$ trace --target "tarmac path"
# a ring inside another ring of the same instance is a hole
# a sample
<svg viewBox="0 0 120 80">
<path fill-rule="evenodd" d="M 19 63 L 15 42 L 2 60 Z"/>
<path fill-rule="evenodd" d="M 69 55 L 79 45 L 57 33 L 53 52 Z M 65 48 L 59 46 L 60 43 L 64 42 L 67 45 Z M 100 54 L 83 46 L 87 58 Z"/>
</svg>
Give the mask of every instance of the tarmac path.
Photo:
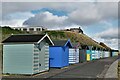
<svg viewBox="0 0 120 80">
<path fill-rule="evenodd" d="M 78 66 L 73 69 L 62 73 L 54 76 L 50 78 L 103 78 L 105 75 L 110 66 L 117 58 L 118 57 L 111 57 L 113 58 L 109 58 L 97 60 L 90 62 L 86 63 L 88 64 Z"/>
<path fill-rule="evenodd" d="M 116 61 L 118 57 L 116 56 L 117 57 L 113 57 L 102 59 L 96 60 L 88 62 L 80 63 L 68 66 L 68 67 L 61 69 L 50 69 L 49 72 L 46 72 L 42 73 L 32 76 L 21 76 L 17 75 L 7 76 L 3 76 L 2 80 L 55 80 L 53 79 L 57 80 L 61 80 L 60 78 L 64 78 L 63 80 L 67 79 L 68 80 L 72 80 L 69 78 L 76 78 L 75 80 L 79 79 L 78 80 L 80 79 L 78 78 L 87 78 L 91 80 L 91 78 L 104 78 L 106 74 L 106 73 L 109 69 L 109 67 L 110 67 L 112 63 Z M 57 79 L 55 78 L 59 78 L 60 79 Z"/>
</svg>

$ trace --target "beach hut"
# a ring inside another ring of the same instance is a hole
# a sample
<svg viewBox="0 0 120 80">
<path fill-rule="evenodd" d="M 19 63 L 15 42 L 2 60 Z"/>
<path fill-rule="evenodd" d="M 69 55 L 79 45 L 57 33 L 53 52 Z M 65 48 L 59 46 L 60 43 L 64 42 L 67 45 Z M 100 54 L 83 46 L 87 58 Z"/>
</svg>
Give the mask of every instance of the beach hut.
<svg viewBox="0 0 120 80">
<path fill-rule="evenodd" d="M 99 50 L 95 50 L 96 59 L 100 59 L 100 51 Z"/>
<path fill-rule="evenodd" d="M 100 49 L 101 48 L 95 47 L 95 48 L 94 52 L 95 56 L 94 59 L 100 59 L 100 54 L 101 56 Z"/>
<path fill-rule="evenodd" d="M 79 63 L 79 50 L 80 46 L 79 48 L 80 44 L 78 43 L 73 43 L 72 45 L 74 46 L 71 48 L 69 48 L 69 64 L 72 64 Z"/>
<path fill-rule="evenodd" d="M 101 54 L 100 51 L 101 53 L 100 49 L 101 48 L 96 49 L 98 50 L 98 59 L 100 59 Z"/>
<path fill-rule="evenodd" d="M 79 62 L 83 62 L 87 61 L 87 52 L 86 54 L 87 46 L 85 45 L 81 45 L 81 49 L 79 51 Z"/>
<path fill-rule="evenodd" d="M 95 50 L 95 59 L 98 59 L 98 52 L 99 51 Z"/>
<path fill-rule="evenodd" d="M 61 68 L 69 65 L 69 48 L 72 48 L 72 45 L 69 38 L 68 40 L 64 40 L 52 41 L 54 42 L 54 46 L 50 46 L 50 52 L 49 50 L 50 54 L 50 67 Z"/>
<path fill-rule="evenodd" d="M 49 69 L 49 45 L 54 45 L 50 38 L 47 34 L 43 35 L 12 35 L 5 40 L 3 42 L 3 73 L 16 74 L 23 74 L 30 75 L 45 71 L 48 71 Z"/>
<path fill-rule="evenodd" d="M 102 51 L 102 58 L 105 58 L 105 53 L 106 49 L 104 48 Z"/>
<path fill-rule="evenodd" d="M 86 54 L 87 59 L 86 57 L 87 61 L 91 61 L 92 59 L 92 46 L 88 46 L 87 50 L 86 51 L 87 56 Z"/>
<path fill-rule="evenodd" d="M 95 60 L 96 58 L 96 56 L 95 51 L 96 47 L 92 47 L 92 52 L 91 50 L 92 54 L 91 57 L 92 59 L 90 60 Z"/>
<path fill-rule="evenodd" d="M 118 56 L 119 50 L 112 50 L 112 58 L 114 56 Z"/>
<path fill-rule="evenodd" d="M 99 52 L 100 52 L 100 58 L 103 58 L 104 52 L 102 48 Z"/>
<path fill-rule="evenodd" d="M 100 42 L 100 45 L 104 47 L 105 51 L 104 49 L 104 58 L 109 57 L 113 56 L 112 55 L 112 53 L 111 50 L 113 50 L 104 43 Z"/>
<path fill-rule="evenodd" d="M 91 56 L 92 60 L 93 60 L 97 59 L 95 57 L 95 50 L 92 50 L 92 55 Z"/>
<path fill-rule="evenodd" d="M 110 57 L 110 52 L 107 50 L 105 50 L 104 53 L 104 58 Z"/>
</svg>

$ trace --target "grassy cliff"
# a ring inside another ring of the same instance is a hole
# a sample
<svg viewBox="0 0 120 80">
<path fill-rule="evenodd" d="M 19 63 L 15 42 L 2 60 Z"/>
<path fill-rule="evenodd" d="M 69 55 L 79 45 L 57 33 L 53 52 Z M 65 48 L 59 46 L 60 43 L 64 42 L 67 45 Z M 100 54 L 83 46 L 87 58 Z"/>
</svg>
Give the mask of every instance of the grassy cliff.
<svg viewBox="0 0 120 80">
<path fill-rule="evenodd" d="M 50 39 L 57 40 L 61 40 L 70 39 L 72 43 L 73 41 L 74 43 L 78 42 L 82 45 L 95 46 L 95 47 L 104 48 L 100 45 L 98 44 L 100 43 L 98 43 L 91 38 L 84 34 L 79 34 L 74 32 L 64 31 L 44 31 L 44 33 L 46 33 L 52 38 Z"/>
<path fill-rule="evenodd" d="M 14 30 L 9 27 L 4 27 L 0 28 L 0 29 L 2 32 L 2 40 L 6 39 L 8 37 L 12 34 L 25 34 L 25 32 L 17 30 Z"/>
</svg>

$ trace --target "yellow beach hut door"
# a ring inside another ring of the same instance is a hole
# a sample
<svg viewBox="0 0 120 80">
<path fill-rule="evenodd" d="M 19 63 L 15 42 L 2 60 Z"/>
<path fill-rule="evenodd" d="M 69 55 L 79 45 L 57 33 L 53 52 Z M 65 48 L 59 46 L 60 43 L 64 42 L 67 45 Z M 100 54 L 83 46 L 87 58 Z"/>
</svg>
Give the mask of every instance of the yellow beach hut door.
<svg viewBox="0 0 120 80">
<path fill-rule="evenodd" d="M 87 61 L 90 61 L 90 54 L 87 54 Z"/>
</svg>

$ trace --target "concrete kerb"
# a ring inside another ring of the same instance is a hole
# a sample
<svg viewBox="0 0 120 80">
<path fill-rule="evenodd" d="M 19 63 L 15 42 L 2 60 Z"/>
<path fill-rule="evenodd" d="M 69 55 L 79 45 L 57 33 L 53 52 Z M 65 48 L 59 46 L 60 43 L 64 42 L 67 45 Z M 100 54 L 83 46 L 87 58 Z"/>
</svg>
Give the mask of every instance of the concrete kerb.
<svg viewBox="0 0 120 80">
<path fill-rule="evenodd" d="M 118 64 L 118 60 L 114 61 L 116 62 L 113 62 L 107 71 L 104 77 L 105 78 L 118 78 L 117 71 Z"/>
</svg>

